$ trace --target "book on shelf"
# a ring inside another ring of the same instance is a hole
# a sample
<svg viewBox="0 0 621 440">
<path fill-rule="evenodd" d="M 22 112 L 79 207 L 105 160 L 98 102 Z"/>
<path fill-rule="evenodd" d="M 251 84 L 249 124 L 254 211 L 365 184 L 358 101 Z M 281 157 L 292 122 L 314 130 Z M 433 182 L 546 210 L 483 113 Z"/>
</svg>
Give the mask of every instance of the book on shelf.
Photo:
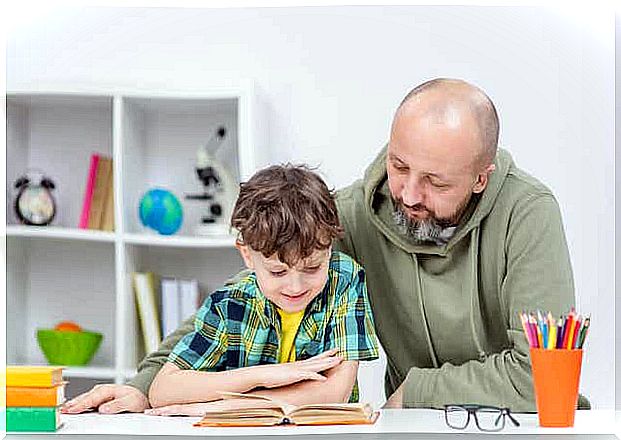
<svg viewBox="0 0 621 440">
<path fill-rule="evenodd" d="M 155 274 L 150 272 L 144 273 L 134 272 L 132 275 L 134 292 L 142 331 L 145 350 L 147 354 L 157 350 L 161 339 L 160 327 L 158 313 L 158 293 L 156 289 L 158 285 Z"/>
<path fill-rule="evenodd" d="M 6 366 L 6 387 L 39 387 L 37 388 L 54 387 L 63 384 L 63 380 L 62 375 L 63 367 L 49 366 Z"/>
<path fill-rule="evenodd" d="M 183 321 L 193 315 L 197 311 L 200 294 L 197 280 L 181 280 L 173 278 L 163 278 L 161 282 L 161 305 L 162 327 L 162 334 L 165 336 L 171 333 L 178 328 Z"/>
<path fill-rule="evenodd" d="M 6 406 L 11 407 L 54 407 L 63 404 L 65 400 L 65 383 L 51 387 L 26 387 L 6 386 Z"/>
<path fill-rule="evenodd" d="M 51 432 L 55 431 L 61 426 L 60 407 L 6 407 L 6 430 L 10 432 Z"/>
<path fill-rule="evenodd" d="M 80 219 L 78 228 L 111 231 L 115 230 L 114 229 L 113 162 L 111 158 L 94 152 L 91 156 Z"/>
<path fill-rule="evenodd" d="M 292 425 L 329 425 L 352 424 L 373 424 L 376 420 L 379 413 L 373 410 L 370 404 L 362 403 L 309 404 L 298 406 L 294 406 L 260 395 L 223 392 L 219 394 L 225 399 L 241 399 L 235 404 L 235 408 L 219 410 L 207 411 L 203 416 L 194 426 L 213 427 L 266 426 L 294 424 Z"/>
<path fill-rule="evenodd" d="M 161 305 L 162 327 L 162 334 L 166 336 L 176 330 L 181 322 L 179 284 L 177 280 L 173 278 L 162 278 L 161 283 Z"/>
<path fill-rule="evenodd" d="M 180 312 L 181 322 L 193 315 L 197 310 L 198 306 L 199 294 L 198 281 L 195 279 L 191 280 L 179 280 L 181 297 L 180 306 Z"/>
</svg>

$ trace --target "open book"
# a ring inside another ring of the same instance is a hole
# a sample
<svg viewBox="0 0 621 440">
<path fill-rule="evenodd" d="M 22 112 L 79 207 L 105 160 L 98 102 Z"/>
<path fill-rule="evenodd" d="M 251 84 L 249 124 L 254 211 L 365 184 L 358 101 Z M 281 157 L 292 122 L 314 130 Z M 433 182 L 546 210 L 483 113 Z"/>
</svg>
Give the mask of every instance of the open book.
<svg viewBox="0 0 621 440">
<path fill-rule="evenodd" d="M 206 412 L 201 420 L 193 426 L 267 426 L 283 424 L 308 425 L 371 424 L 375 422 L 378 415 L 369 404 L 361 403 L 313 404 L 294 406 L 259 395 L 222 392 L 221 394 L 224 399 L 237 399 L 233 408 Z"/>
</svg>

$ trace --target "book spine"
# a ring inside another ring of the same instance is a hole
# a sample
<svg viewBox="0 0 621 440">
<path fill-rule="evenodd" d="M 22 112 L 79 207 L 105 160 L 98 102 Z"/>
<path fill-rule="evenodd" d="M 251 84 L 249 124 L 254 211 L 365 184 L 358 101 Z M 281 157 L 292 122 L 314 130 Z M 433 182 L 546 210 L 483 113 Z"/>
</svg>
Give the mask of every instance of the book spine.
<svg viewBox="0 0 621 440">
<path fill-rule="evenodd" d="M 95 181 L 91 199 L 90 210 L 88 222 L 88 229 L 102 230 L 103 214 L 105 207 L 107 193 L 108 181 L 110 177 L 112 166 L 111 159 L 106 157 L 100 157 L 98 163 Z"/>
<path fill-rule="evenodd" d="M 79 228 L 84 229 L 88 229 L 89 217 L 91 206 L 97 171 L 99 159 L 99 154 L 92 154 L 91 156 L 89 169 L 84 196 L 82 209 L 79 224 Z"/>
<path fill-rule="evenodd" d="M 60 424 L 59 419 L 59 409 L 56 407 L 43 408 L 29 407 L 6 407 L 6 429 L 10 432 L 52 432 L 56 430 Z"/>
<path fill-rule="evenodd" d="M 6 406 L 11 407 L 53 407 L 62 404 L 64 401 L 64 385 L 56 387 L 50 388 L 18 387 L 6 387 Z"/>
<path fill-rule="evenodd" d="M 110 172 L 107 185 L 106 186 L 106 194 L 103 211 L 101 225 L 101 229 L 105 231 L 112 232 L 114 231 L 114 167 L 112 161 L 110 167 Z"/>
<path fill-rule="evenodd" d="M 181 322 L 181 296 L 178 279 L 162 279 L 161 286 L 162 334 L 166 336 L 176 330 Z"/>
<path fill-rule="evenodd" d="M 52 373 L 44 372 L 14 372 L 7 372 L 6 381 L 6 387 L 25 387 L 46 388 L 55 386 L 54 380 Z"/>
<path fill-rule="evenodd" d="M 198 299 L 199 297 L 198 284 L 197 280 L 180 280 L 181 300 L 181 304 L 180 311 L 181 309 L 180 321 L 187 319 L 195 313 L 198 307 Z"/>
<path fill-rule="evenodd" d="M 133 275 L 137 306 L 143 334 L 146 353 L 150 353 L 156 350 L 161 342 L 161 338 L 156 299 L 154 277 L 152 273 L 134 273 Z"/>
</svg>

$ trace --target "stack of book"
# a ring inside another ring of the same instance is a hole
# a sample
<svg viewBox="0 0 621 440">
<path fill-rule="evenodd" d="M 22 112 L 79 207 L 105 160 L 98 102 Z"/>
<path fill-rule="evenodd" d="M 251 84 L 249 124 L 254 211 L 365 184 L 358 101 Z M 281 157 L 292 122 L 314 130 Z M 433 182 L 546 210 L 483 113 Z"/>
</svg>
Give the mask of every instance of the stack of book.
<svg viewBox="0 0 621 440">
<path fill-rule="evenodd" d="M 6 429 L 10 432 L 54 432 L 61 426 L 60 407 L 64 401 L 64 393 L 65 383 L 62 377 L 62 367 L 34 366 L 6 366 Z"/>
<path fill-rule="evenodd" d="M 113 165 L 112 158 L 97 154 L 92 154 L 86 184 L 81 214 L 79 224 L 79 228 L 84 229 L 93 229 L 107 231 L 114 231 L 114 212 L 113 179 Z"/>
</svg>

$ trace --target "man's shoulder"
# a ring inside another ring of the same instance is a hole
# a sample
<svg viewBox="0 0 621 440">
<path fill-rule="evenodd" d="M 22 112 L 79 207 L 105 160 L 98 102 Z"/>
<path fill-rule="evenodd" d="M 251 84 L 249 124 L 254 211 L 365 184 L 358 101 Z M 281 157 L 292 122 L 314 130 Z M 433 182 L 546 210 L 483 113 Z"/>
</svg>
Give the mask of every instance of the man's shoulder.
<svg viewBox="0 0 621 440">
<path fill-rule="evenodd" d="M 557 202 L 552 190 L 540 180 L 531 174 L 520 168 L 514 165 L 508 171 L 504 182 L 496 199 L 496 204 L 512 210 L 521 205 L 527 204 L 538 199 L 548 199 Z"/>
<path fill-rule="evenodd" d="M 362 179 L 358 179 L 351 184 L 343 188 L 338 189 L 336 192 L 336 201 L 337 207 L 341 208 L 341 206 L 352 206 L 355 204 L 362 205 L 364 198 L 364 182 Z"/>
</svg>

